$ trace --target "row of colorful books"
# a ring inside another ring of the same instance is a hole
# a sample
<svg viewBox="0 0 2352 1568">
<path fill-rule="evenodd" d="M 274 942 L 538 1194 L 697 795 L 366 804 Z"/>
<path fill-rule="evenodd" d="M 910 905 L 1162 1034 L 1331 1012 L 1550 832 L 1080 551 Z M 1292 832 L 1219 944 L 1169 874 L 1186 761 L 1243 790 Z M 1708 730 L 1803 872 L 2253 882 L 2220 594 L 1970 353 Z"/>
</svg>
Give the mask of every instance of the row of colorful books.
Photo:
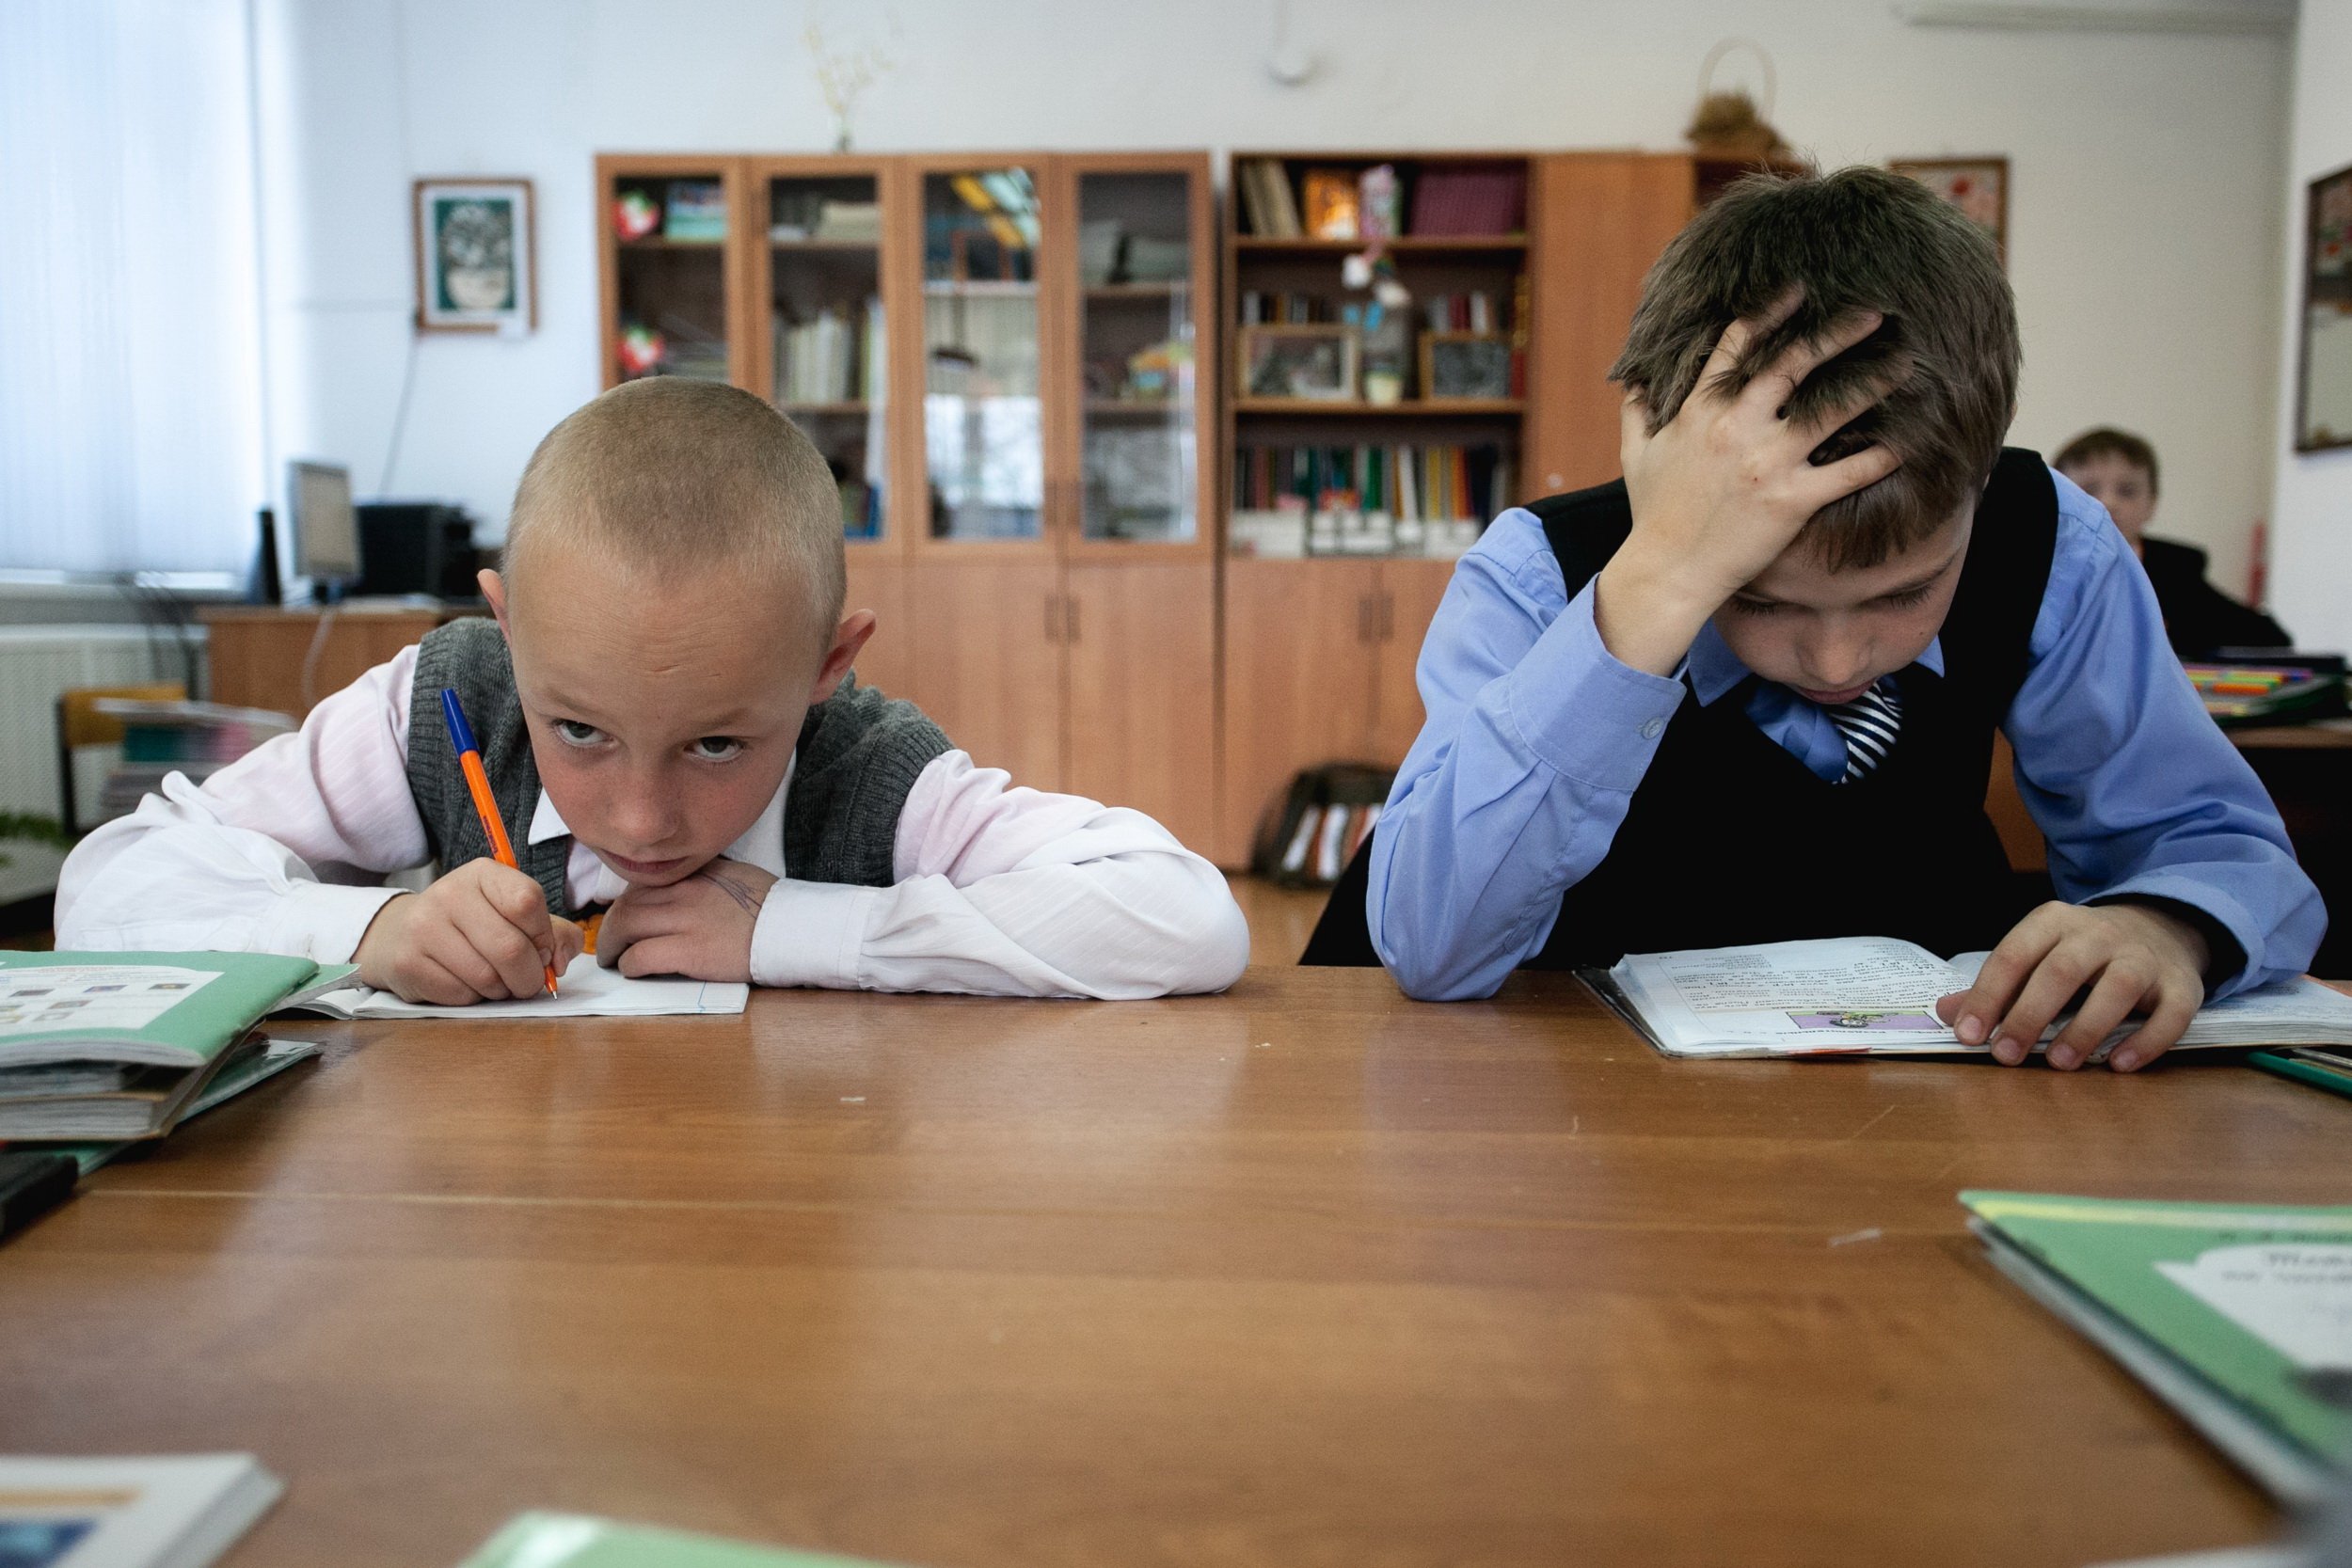
<svg viewBox="0 0 2352 1568">
<path fill-rule="evenodd" d="M 1251 236 L 1282 239 L 1309 238 L 1377 244 L 1393 237 L 1501 237 L 1524 232 L 1526 212 L 1525 168 L 1508 165 L 1423 167 L 1380 164 L 1360 169 L 1311 166 L 1301 172 L 1295 184 L 1289 167 L 1280 159 L 1240 160 L 1233 173 L 1246 228 Z"/>
<path fill-rule="evenodd" d="M 1235 455 L 1232 501 L 1237 510 L 1272 510 L 1287 498 L 1310 510 L 1381 514 L 1408 521 L 1483 520 L 1514 503 L 1515 466 L 1509 450 L 1494 445 L 1424 444 L 1366 444 L 1350 446 L 1261 446 L 1242 448 Z"/>
</svg>

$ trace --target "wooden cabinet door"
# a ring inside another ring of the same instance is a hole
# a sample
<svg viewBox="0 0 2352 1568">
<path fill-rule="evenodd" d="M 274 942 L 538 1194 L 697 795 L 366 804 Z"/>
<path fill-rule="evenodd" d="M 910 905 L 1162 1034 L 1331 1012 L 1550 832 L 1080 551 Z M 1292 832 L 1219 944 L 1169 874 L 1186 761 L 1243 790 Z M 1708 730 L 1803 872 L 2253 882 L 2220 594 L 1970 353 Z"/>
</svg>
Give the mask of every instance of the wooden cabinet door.
<svg viewBox="0 0 2352 1568">
<path fill-rule="evenodd" d="M 1378 641 L 1374 645 L 1375 685 L 1372 757 L 1386 767 L 1399 764 L 1422 729 L 1424 714 L 1416 683 L 1416 667 L 1427 628 L 1454 572 L 1454 561 L 1390 560 L 1379 565 Z"/>
<path fill-rule="evenodd" d="M 1215 860 L 1230 868 L 1245 865 L 1261 816 L 1279 805 L 1293 776 L 1302 768 L 1337 761 L 1366 761 L 1371 750 L 1374 662 L 1369 636 L 1377 614 L 1378 568 L 1375 562 L 1324 559 L 1292 561 L 1234 559 L 1226 563 L 1223 760 Z"/>
<path fill-rule="evenodd" d="M 1214 585 L 1208 562 L 1070 565 L 1067 571 L 1068 754 L 1064 788 L 1109 804 L 1133 807 L 1157 819 L 1189 847 L 1207 853 L 1213 846 L 1216 819 Z"/>
<path fill-rule="evenodd" d="M 877 616 L 877 629 L 854 665 L 861 685 L 879 689 L 889 695 L 923 703 L 918 691 L 914 655 L 914 635 L 910 612 L 906 566 L 862 546 L 849 550 L 844 613 L 868 609 Z"/>
<path fill-rule="evenodd" d="M 915 686 L 921 706 L 977 764 L 1009 769 L 1015 783 L 1049 791 L 1062 788 L 1062 663 L 1059 569 L 1052 558 L 1021 554 L 1009 559 L 986 559 L 975 553 L 919 562 L 906 569 Z"/>
<path fill-rule="evenodd" d="M 1694 211 L 1693 169 L 1687 154 L 1559 153 L 1538 158 L 1532 273 L 1533 326 L 1525 456 L 1519 483 L 1527 499 L 1605 483 L 1618 474 L 1620 396 L 1606 373 L 1621 351 L 1646 270 Z"/>
</svg>

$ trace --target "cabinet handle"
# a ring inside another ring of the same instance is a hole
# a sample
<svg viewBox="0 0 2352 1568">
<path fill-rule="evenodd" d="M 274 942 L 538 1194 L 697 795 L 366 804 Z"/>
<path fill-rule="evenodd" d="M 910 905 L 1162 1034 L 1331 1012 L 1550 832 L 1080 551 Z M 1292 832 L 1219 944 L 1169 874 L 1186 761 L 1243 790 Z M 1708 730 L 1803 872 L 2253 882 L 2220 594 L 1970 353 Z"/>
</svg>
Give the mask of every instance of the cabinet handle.
<svg viewBox="0 0 2352 1568">
<path fill-rule="evenodd" d="M 1043 633 L 1045 641 L 1050 643 L 1059 641 L 1061 638 L 1059 610 L 1061 597 L 1057 594 L 1048 594 L 1043 601 Z"/>
<path fill-rule="evenodd" d="M 1395 632 L 1394 595 L 1392 591 L 1384 589 L 1381 594 L 1381 610 L 1380 641 L 1394 641 Z"/>
<path fill-rule="evenodd" d="M 1073 644 L 1080 639 L 1081 631 L 1080 605 L 1074 594 L 1063 595 L 1064 610 L 1064 626 L 1066 641 Z"/>
<path fill-rule="evenodd" d="M 1373 634 L 1373 596 L 1367 594 L 1359 595 L 1358 610 L 1358 635 L 1359 642 L 1369 644 L 1375 641 Z"/>
</svg>

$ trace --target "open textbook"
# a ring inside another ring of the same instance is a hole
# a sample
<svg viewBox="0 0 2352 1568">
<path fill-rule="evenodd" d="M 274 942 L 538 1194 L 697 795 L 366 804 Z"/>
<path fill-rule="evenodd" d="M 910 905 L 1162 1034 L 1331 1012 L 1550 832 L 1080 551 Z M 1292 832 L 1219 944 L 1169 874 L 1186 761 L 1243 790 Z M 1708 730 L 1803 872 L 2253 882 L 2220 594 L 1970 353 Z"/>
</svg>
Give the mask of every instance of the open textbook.
<svg viewBox="0 0 2352 1568">
<path fill-rule="evenodd" d="M 1966 1046 L 1934 1013 L 1936 1000 L 1970 987 L 1987 953 L 1963 954 L 1948 962 L 1908 942 L 1867 936 L 1628 956 L 1609 971 L 1580 971 L 1586 983 L 1668 1056 L 1742 1057 L 1836 1054 L 1986 1054 L 1990 1046 Z M 2352 999 L 2305 977 L 2249 990 L 2202 1008 L 2175 1048 L 2352 1044 Z M 2097 1061 L 2137 1023 L 2134 1020 L 2092 1053 Z M 2034 1048 L 2041 1051 L 2065 1022 L 2063 1017 Z"/>
<path fill-rule="evenodd" d="M 391 993 L 355 984 L 306 997 L 299 1004 L 299 1010 L 339 1018 L 370 1020 L 439 1018 L 496 1020 L 740 1014 L 747 1006 L 749 988 L 743 984 L 668 978 L 633 979 L 599 966 L 592 954 L 576 957 L 561 977 L 559 995 L 453 1006 L 407 1002 Z"/>
</svg>

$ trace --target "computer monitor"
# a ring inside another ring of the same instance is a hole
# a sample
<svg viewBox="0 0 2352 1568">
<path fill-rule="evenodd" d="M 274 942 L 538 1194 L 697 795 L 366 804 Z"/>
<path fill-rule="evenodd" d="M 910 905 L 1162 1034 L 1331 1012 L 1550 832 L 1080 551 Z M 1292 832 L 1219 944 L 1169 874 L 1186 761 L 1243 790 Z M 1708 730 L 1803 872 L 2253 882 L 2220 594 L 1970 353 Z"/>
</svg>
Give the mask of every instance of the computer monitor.
<svg viewBox="0 0 2352 1568">
<path fill-rule="evenodd" d="M 347 467 L 296 460 L 289 465 L 288 491 L 290 530 L 294 543 L 295 574 L 310 578 L 315 597 L 331 600 L 362 576 L 358 531 Z"/>
</svg>

